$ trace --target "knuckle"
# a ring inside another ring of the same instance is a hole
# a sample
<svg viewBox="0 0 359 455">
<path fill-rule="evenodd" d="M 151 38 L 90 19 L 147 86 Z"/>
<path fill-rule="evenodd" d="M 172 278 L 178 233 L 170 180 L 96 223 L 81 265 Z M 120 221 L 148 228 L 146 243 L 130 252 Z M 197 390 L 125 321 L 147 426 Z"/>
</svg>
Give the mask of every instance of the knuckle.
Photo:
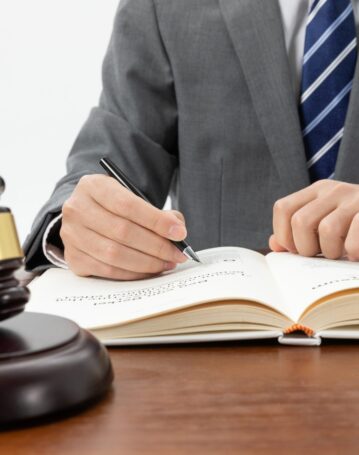
<svg viewBox="0 0 359 455">
<path fill-rule="evenodd" d="M 289 213 L 290 211 L 290 202 L 288 198 L 283 198 L 278 200 L 274 203 L 274 207 L 273 210 L 275 215 L 284 215 Z"/>
<path fill-rule="evenodd" d="M 117 229 L 117 235 L 120 241 L 126 243 L 129 239 L 131 232 L 131 226 L 130 222 L 126 221 L 127 220 L 122 220 L 119 224 L 118 228 Z"/>
<path fill-rule="evenodd" d="M 104 248 L 103 254 L 104 254 L 105 261 L 109 264 L 112 264 L 118 261 L 119 255 L 118 247 L 113 243 L 111 242 L 107 242 Z"/>
<path fill-rule="evenodd" d="M 299 212 L 298 212 L 294 214 L 291 219 L 291 225 L 293 229 L 299 229 L 297 230 L 306 229 L 311 226 L 310 225 L 309 219 L 303 214 Z"/>
<path fill-rule="evenodd" d="M 318 192 L 326 191 L 329 188 L 335 188 L 339 182 L 333 180 L 327 179 L 322 179 L 313 183 L 311 186 L 313 188 Z"/>
<path fill-rule="evenodd" d="M 80 178 L 77 185 L 77 188 L 82 189 L 88 189 L 91 184 L 91 177 L 93 177 L 89 175 L 85 175 Z"/>
<path fill-rule="evenodd" d="M 84 175 L 79 179 L 78 186 L 80 187 L 84 187 L 86 188 L 93 185 L 94 181 L 95 179 L 96 181 L 96 176 L 92 175 Z"/>
<path fill-rule="evenodd" d="M 312 184 L 312 187 L 315 188 L 322 188 L 323 186 L 327 186 L 329 181 L 331 180 L 325 179 L 321 179 L 319 180 L 318 180 Z"/>
<path fill-rule="evenodd" d="M 106 178 L 104 175 L 98 174 L 88 174 L 81 177 L 77 185 L 76 190 L 78 189 L 82 192 L 87 193 L 91 193 L 98 188 L 98 186 L 103 184 L 103 180 Z"/>
<path fill-rule="evenodd" d="M 65 219 L 71 218 L 77 211 L 77 209 L 75 199 L 74 197 L 70 197 L 68 200 L 67 199 L 63 205 L 62 209 L 62 213 L 63 217 Z"/>
<path fill-rule="evenodd" d="M 330 195 L 331 197 L 336 196 L 341 196 L 347 194 L 347 193 L 350 189 L 350 185 L 344 182 L 333 182 L 333 183 L 332 187 L 330 191 Z"/>
<path fill-rule="evenodd" d="M 319 223 L 318 230 L 319 236 L 324 238 L 328 238 L 339 237 L 340 235 L 340 231 L 338 226 L 334 223 L 325 219 Z"/>
</svg>

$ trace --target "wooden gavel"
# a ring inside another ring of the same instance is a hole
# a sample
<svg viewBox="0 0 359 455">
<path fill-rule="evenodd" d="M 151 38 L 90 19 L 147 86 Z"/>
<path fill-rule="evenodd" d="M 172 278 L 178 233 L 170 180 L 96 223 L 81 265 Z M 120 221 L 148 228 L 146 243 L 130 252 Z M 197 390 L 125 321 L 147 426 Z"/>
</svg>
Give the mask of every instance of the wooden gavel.
<svg viewBox="0 0 359 455">
<path fill-rule="evenodd" d="M 8 208 L 0 207 L 0 321 L 10 318 L 20 313 L 24 310 L 25 306 L 29 299 L 29 292 L 27 288 L 20 285 L 19 281 L 15 277 L 15 273 L 23 264 L 23 253 L 19 242 L 14 220 L 11 212 Z M 0 177 L 0 197 L 5 189 L 5 181 Z"/>
</svg>

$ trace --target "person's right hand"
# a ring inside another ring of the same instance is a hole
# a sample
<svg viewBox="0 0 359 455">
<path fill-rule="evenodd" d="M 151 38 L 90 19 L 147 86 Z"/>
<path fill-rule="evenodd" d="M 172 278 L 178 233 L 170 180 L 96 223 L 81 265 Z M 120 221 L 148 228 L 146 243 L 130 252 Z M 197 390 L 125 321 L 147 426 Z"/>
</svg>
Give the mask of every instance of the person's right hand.
<svg viewBox="0 0 359 455">
<path fill-rule="evenodd" d="M 63 216 L 60 234 L 65 248 L 65 259 L 70 269 L 79 276 L 95 276 L 119 280 L 133 280 L 146 278 L 174 268 L 176 264 L 185 262 L 187 258 L 168 240 L 183 241 L 187 234 L 183 215 L 178 212 L 159 210 L 127 190 L 112 178 L 102 175 L 90 175 L 81 178 L 70 198 L 64 203 L 62 211 Z"/>
</svg>

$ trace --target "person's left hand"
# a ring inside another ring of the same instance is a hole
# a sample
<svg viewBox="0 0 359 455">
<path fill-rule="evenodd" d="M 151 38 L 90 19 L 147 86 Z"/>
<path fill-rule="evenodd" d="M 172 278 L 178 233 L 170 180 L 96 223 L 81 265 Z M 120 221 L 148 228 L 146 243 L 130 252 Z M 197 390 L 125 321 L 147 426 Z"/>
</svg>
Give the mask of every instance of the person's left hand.
<svg viewBox="0 0 359 455">
<path fill-rule="evenodd" d="M 277 201 L 274 206 L 273 215 L 273 226 L 274 232 L 269 241 L 270 248 L 274 251 L 288 251 L 309 257 L 322 253 L 326 258 L 337 259 L 346 255 L 351 261 L 359 261 L 359 185 L 330 180 L 321 180 L 304 189 Z"/>
</svg>

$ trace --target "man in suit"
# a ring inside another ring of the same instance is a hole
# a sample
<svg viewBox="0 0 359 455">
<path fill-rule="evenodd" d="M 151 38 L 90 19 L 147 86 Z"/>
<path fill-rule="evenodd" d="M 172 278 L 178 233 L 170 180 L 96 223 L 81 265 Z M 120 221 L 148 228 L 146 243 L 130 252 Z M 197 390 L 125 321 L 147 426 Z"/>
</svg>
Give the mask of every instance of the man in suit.
<svg viewBox="0 0 359 455">
<path fill-rule="evenodd" d="M 67 163 L 68 173 L 57 185 L 53 195 L 40 213 L 25 244 L 28 268 L 46 267 L 51 263 L 68 266 L 76 273 L 125 280 L 143 278 L 174 267 L 186 259 L 169 241 L 185 239 L 196 249 L 227 245 L 261 248 L 269 243 L 273 250 L 287 250 L 307 256 L 323 253 L 326 257 L 336 259 L 346 254 L 353 260 L 359 260 L 359 127 L 359 71 L 356 67 L 357 55 L 356 24 L 359 8 L 356 0 L 123 0 L 118 9 L 113 34 L 103 69 L 103 91 L 98 108 L 93 109 L 74 146 Z M 114 180 L 100 173 L 98 162 L 103 155 L 112 158 L 157 207 L 152 207 L 123 188 Z M 160 211 L 169 193 L 176 212 Z"/>
</svg>

